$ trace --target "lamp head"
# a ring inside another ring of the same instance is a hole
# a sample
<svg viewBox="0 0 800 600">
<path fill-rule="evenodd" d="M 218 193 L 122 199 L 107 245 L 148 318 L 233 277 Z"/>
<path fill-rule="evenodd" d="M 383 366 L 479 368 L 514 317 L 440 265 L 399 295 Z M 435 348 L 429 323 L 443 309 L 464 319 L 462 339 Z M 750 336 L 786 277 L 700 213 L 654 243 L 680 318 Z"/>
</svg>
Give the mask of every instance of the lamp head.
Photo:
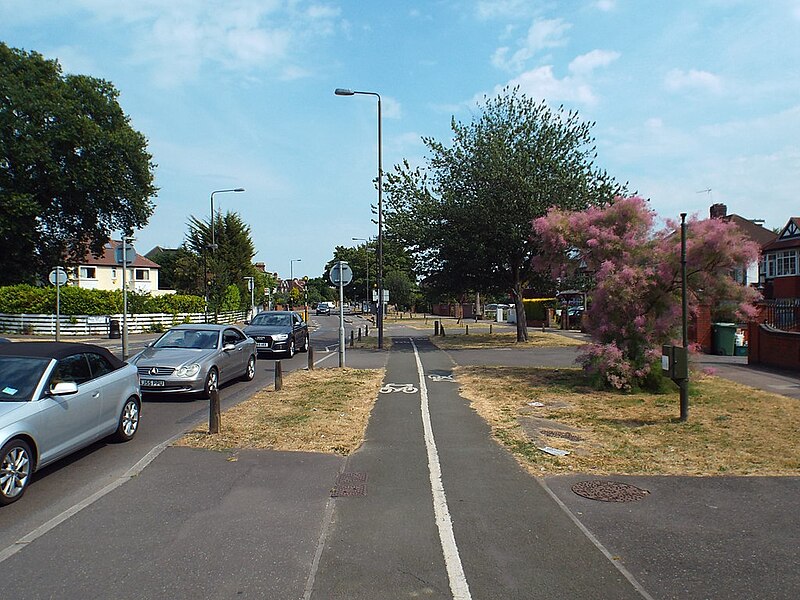
<svg viewBox="0 0 800 600">
<path fill-rule="evenodd" d="M 336 88 L 334 93 L 336 94 L 334 95 L 345 96 L 350 96 L 354 95 L 354 91 L 350 89 L 342 88 Z"/>
</svg>

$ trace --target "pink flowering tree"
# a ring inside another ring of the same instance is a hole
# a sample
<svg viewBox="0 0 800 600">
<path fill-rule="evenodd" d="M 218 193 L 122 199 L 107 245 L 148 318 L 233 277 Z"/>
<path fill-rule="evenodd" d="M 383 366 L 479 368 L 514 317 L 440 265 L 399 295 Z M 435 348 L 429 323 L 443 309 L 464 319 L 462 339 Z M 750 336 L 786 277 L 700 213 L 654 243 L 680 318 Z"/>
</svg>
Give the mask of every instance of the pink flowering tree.
<svg viewBox="0 0 800 600">
<path fill-rule="evenodd" d="M 655 230 L 655 215 L 643 198 L 633 197 L 615 199 L 613 203 L 579 212 L 552 210 L 545 216 L 532 221 L 535 233 L 542 241 L 540 253 L 534 260 L 535 267 L 556 277 L 567 277 L 579 267 L 593 274 L 595 283 L 587 316 L 589 329 L 593 342 L 582 355 L 583 366 L 606 385 L 625 390 L 651 386 L 660 376 L 659 362 L 662 344 L 679 340 L 681 317 L 681 237 L 679 221 L 666 221 L 663 229 Z M 718 219 L 699 220 L 693 216 L 687 220 L 687 282 L 690 313 L 700 304 L 730 303 L 739 318 L 751 317 L 757 292 L 736 282 L 730 274 L 758 259 L 758 245 L 745 239 L 735 224 Z"/>
</svg>

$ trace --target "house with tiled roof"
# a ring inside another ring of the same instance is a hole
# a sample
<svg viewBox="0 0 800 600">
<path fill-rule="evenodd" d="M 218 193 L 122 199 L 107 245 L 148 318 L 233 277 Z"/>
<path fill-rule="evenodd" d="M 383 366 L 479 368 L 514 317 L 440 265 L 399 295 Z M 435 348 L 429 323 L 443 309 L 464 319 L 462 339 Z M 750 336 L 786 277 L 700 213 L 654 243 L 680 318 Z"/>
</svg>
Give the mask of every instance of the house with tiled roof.
<svg viewBox="0 0 800 600">
<path fill-rule="evenodd" d="M 762 247 L 762 267 L 764 274 L 764 297 L 768 299 L 800 299 L 800 217 L 791 217 L 776 238 Z"/>
<path fill-rule="evenodd" d="M 108 290 L 122 289 L 122 265 L 117 262 L 116 251 L 122 246 L 122 242 L 118 240 L 109 240 L 104 246 L 102 255 L 96 257 L 88 253 L 74 270 L 68 284 L 84 288 Z M 126 277 L 127 290 L 136 292 L 158 294 L 158 280 L 160 265 L 137 253 L 134 259 L 129 262 Z"/>
<path fill-rule="evenodd" d="M 718 203 L 710 206 L 710 217 L 721 219 L 728 222 L 733 222 L 747 239 L 756 243 L 762 250 L 762 258 L 764 246 L 776 239 L 777 235 L 773 231 L 762 226 L 761 222 L 748 219 L 735 214 L 727 214 L 727 208 L 725 204 Z M 739 268 L 733 274 L 736 281 L 745 285 L 757 286 L 763 282 L 763 260 Z"/>
</svg>

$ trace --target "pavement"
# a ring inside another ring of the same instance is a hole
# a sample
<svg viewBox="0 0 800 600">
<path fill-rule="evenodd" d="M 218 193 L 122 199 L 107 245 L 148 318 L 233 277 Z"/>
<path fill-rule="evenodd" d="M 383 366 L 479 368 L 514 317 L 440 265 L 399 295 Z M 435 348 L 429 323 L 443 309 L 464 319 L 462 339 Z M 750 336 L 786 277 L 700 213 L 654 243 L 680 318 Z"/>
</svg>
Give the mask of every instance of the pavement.
<svg viewBox="0 0 800 600">
<path fill-rule="evenodd" d="M 736 599 L 800 597 L 800 510 L 800 477 L 591 477 L 579 474 L 532 479 L 491 437 L 488 428 L 459 394 L 457 384 L 447 378 L 456 364 L 516 364 L 566 366 L 574 361 L 574 348 L 513 351 L 438 351 L 416 331 L 393 326 L 386 331 L 394 343 L 391 352 L 347 349 L 347 366 L 361 368 L 387 367 L 386 384 L 416 384 L 420 393 L 387 392 L 379 395 L 362 448 L 349 457 L 270 451 L 211 452 L 169 446 L 138 474 L 3 561 L 4 595 L 10 598 L 247 598 L 306 599 L 459 598 Z M 701 364 L 746 385 L 793 396 L 800 387 L 800 373 L 766 373 L 743 364 L 740 357 L 704 357 Z M 648 492 L 635 502 L 606 502 L 587 499 L 572 491 L 576 484 L 603 480 L 627 484 Z M 430 397 L 429 422 L 419 416 L 422 387 Z M 431 437 L 441 471 L 438 481 L 431 469 Z M 449 520 L 456 552 L 442 540 Z M 468 590 L 459 587 L 459 565 Z M 437 498 L 445 495 L 446 519 Z"/>
</svg>

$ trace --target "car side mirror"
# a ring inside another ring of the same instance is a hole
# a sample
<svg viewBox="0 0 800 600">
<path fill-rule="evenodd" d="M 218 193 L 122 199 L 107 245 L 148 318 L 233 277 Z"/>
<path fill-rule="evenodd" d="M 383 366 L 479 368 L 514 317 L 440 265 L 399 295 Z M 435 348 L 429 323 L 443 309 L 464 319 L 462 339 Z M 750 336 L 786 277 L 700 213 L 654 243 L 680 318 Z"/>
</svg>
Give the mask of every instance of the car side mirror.
<svg viewBox="0 0 800 600">
<path fill-rule="evenodd" d="M 230 351 L 235 349 L 235 345 L 231 343 L 227 343 L 223 345 L 223 351 Z"/>
<path fill-rule="evenodd" d="M 244 323 L 245 326 L 250 325 L 250 321 L 249 320 L 245 320 Z"/>
<path fill-rule="evenodd" d="M 62 396 L 76 394 L 78 391 L 78 385 L 74 382 L 70 381 L 68 382 L 60 382 L 55 384 L 50 387 L 49 394 L 52 396 Z"/>
</svg>

